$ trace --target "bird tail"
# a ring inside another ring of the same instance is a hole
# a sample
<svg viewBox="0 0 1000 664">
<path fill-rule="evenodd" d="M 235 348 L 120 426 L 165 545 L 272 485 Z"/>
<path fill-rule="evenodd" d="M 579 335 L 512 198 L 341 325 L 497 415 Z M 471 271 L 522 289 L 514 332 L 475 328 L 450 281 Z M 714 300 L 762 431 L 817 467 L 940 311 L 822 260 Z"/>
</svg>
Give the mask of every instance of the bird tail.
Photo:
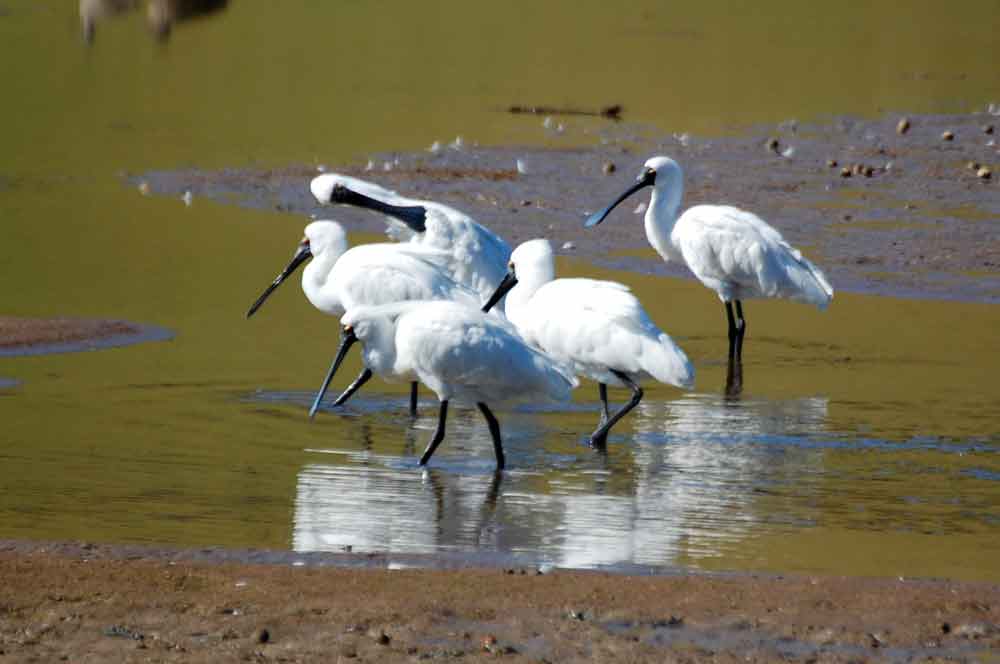
<svg viewBox="0 0 1000 664">
<path fill-rule="evenodd" d="M 814 305 L 821 309 L 825 309 L 833 298 L 834 289 L 820 269 L 815 264 L 799 254 L 796 268 L 787 272 L 795 287 L 793 292 L 792 299 Z"/>
<path fill-rule="evenodd" d="M 693 366 L 683 350 L 665 333 L 661 332 L 655 340 L 650 338 L 643 341 L 642 360 L 643 368 L 658 381 L 686 389 L 694 388 L 695 371 Z"/>
</svg>

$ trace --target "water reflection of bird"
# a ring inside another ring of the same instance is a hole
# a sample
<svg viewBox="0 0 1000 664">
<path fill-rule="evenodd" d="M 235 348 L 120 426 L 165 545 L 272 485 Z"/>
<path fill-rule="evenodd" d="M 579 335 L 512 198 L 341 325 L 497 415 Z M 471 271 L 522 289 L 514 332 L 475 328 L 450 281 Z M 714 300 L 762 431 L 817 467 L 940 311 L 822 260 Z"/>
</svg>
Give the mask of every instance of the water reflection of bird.
<svg viewBox="0 0 1000 664">
<path fill-rule="evenodd" d="M 344 551 L 413 554 L 439 553 L 443 551 L 494 551 L 498 549 L 497 504 L 504 473 L 496 473 L 489 476 L 441 474 L 433 470 L 424 471 L 422 481 L 416 481 L 412 471 L 400 471 L 376 466 L 317 464 L 308 464 L 299 472 L 295 499 L 292 548 L 296 551 Z"/>
<path fill-rule="evenodd" d="M 643 401 L 635 411 L 636 444 L 632 447 L 633 483 L 630 494 L 617 495 L 600 487 L 582 495 L 575 493 L 558 499 L 563 521 L 557 530 L 563 535 L 558 543 L 561 564 L 574 567 L 620 564 L 676 565 L 682 556 L 695 559 L 718 557 L 755 529 L 758 518 L 752 505 L 757 487 L 770 485 L 786 474 L 794 474 L 797 485 L 807 484 L 808 469 L 819 463 L 819 453 L 803 450 L 796 454 L 779 453 L 770 445 L 756 444 L 764 440 L 807 436 L 825 427 L 827 399 L 811 398 L 783 401 L 754 401 L 732 402 L 719 395 L 693 394 L 671 401 Z"/>
<path fill-rule="evenodd" d="M 430 201 L 407 198 L 376 184 L 341 174 L 327 173 L 312 179 L 311 191 L 320 204 L 344 204 L 358 206 L 388 215 L 391 220 L 387 233 L 400 242 L 406 241 L 449 251 L 453 257 L 451 277 L 479 293 L 485 301 L 505 275 L 507 262 L 511 252 L 510 246 L 500 237 L 464 213 L 449 206 Z"/>
<path fill-rule="evenodd" d="M 175 23 L 220 11 L 228 5 L 228 0 L 145 0 L 147 24 L 152 34 L 161 39 L 167 39 Z M 110 17 L 138 9 L 144 3 L 140 0 L 79 0 L 79 11 L 83 36 L 88 43 L 92 42 L 96 35 L 97 23 Z"/>
<path fill-rule="evenodd" d="M 678 216 L 683 194 L 683 174 L 679 164 L 667 157 L 660 156 L 649 159 L 636 183 L 603 210 L 590 216 L 585 223 L 589 227 L 600 224 L 615 206 L 632 194 L 648 185 L 653 187 L 652 199 L 645 215 L 645 227 L 648 240 L 664 260 L 683 261 L 705 286 L 715 291 L 724 303 L 728 320 L 729 356 L 740 359 L 746 327 L 741 301 L 750 298 L 787 298 L 825 308 L 833 296 L 833 289 L 820 270 L 786 242 L 778 231 L 753 214 L 731 206 L 701 205 L 692 207 Z"/>
<path fill-rule="evenodd" d="M 499 425 L 488 405 L 494 403 L 566 401 L 577 382 L 569 372 L 547 356 L 527 345 L 508 322 L 465 305 L 449 301 L 411 301 L 385 305 L 350 309 L 341 320 L 343 331 L 340 349 L 317 399 L 317 403 L 350 346 L 361 341 L 365 367 L 387 379 L 416 378 L 437 394 L 440 404 L 437 428 L 431 441 L 420 460 L 421 466 L 426 464 L 444 437 L 449 403 L 475 404 L 487 422 L 493 442 L 498 469 L 504 469 L 505 461 Z"/>
<path fill-rule="evenodd" d="M 247 311 L 247 317 L 251 317 L 276 288 L 302 264 L 312 259 L 303 271 L 302 288 L 310 302 L 319 310 L 330 315 L 343 315 L 348 309 L 362 305 L 374 305 L 409 300 L 425 300 L 444 299 L 463 302 L 472 307 L 480 305 L 478 295 L 454 282 L 434 261 L 449 260 L 448 253 L 426 247 L 391 243 L 360 245 L 349 249 L 346 233 L 341 225 L 334 221 L 322 220 L 310 223 L 305 230 L 305 236 L 288 264 Z M 372 376 L 367 368 L 336 403 L 342 403 Z M 411 412 L 416 410 L 416 383 L 411 391 Z"/>
<path fill-rule="evenodd" d="M 680 387 L 691 388 L 694 382 L 694 369 L 687 357 L 668 335 L 657 327 L 628 288 L 615 282 L 576 278 L 555 279 L 555 262 L 551 244 L 546 240 L 540 239 L 522 243 L 511 255 L 509 272 L 489 300 L 486 307 L 508 292 L 506 314 L 525 340 L 573 369 L 576 374 L 598 381 L 602 410 L 600 423 L 590 439 L 592 445 L 603 446 L 611 427 L 638 404 L 643 394 L 638 382 L 650 378 Z M 612 415 L 608 411 L 607 385 L 629 388 L 633 394 L 630 401 Z"/>
</svg>

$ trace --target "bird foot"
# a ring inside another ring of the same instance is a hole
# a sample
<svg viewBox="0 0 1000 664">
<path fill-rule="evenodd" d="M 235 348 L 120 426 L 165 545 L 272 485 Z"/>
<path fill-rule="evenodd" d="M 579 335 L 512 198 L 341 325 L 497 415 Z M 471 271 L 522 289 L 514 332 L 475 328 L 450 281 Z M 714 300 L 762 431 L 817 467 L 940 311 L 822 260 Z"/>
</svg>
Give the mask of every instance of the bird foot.
<svg viewBox="0 0 1000 664">
<path fill-rule="evenodd" d="M 607 433 L 600 435 L 592 435 L 589 440 L 590 447 L 598 448 L 602 449 L 606 447 L 607 443 Z"/>
</svg>

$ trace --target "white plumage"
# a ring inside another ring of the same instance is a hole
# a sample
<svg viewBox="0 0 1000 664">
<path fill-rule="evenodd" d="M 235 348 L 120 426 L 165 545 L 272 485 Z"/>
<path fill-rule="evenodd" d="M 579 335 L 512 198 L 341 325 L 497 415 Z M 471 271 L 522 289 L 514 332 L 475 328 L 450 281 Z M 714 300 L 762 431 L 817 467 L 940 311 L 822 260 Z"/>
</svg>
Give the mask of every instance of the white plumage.
<svg viewBox="0 0 1000 664">
<path fill-rule="evenodd" d="M 754 214 L 731 206 L 713 205 L 697 205 L 678 215 L 683 195 L 683 173 L 681 167 L 669 157 L 659 156 L 648 160 L 636 183 L 605 209 L 591 216 L 585 224 L 589 227 L 599 224 L 618 203 L 645 186 L 653 186 L 651 201 L 645 215 L 646 238 L 664 260 L 682 261 L 703 284 L 716 292 L 725 304 L 729 321 L 730 357 L 740 357 L 746 325 L 742 313 L 741 300 L 755 298 L 785 298 L 826 308 L 833 296 L 833 288 L 821 271 L 783 238 L 779 232 Z M 739 323 L 734 319 L 731 305 L 735 301 Z"/>
<path fill-rule="evenodd" d="M 599 382 L 603 408 L 601 424 L 592 437 L 592 444 L 603 444 L 612 425 L 639 402 L 642 395 L 637 383 L 649 378 L 680 387 L 691 388 L 694 382 L 694 369 L 684 352 L 649 317 L 638 300 L 626 286 L 615 282 L 575 278 L 555 279 L 554 255 L 550 243 L 542 238 L 523 243 L 513 251 L 510 262 L 511 271 L 498 293 L 508 289 L 506 315 L 526 341 L 572 369 L 575 373 Z M 605 388 L 608 384 L 633 389 L 633 401 L 609 419 Z"/>
<path fill-rule="evenodd" d="M 425 464 L 443 438 L 449 402 L 478 406 L 489 424 L 499 468 L 504 468 L 504 458 L 498 425 L 487 404 L 548 400 L 566 401 L 577 381 L 568 370 L 524 342 L 509 323 L 458 303 L 446 301 L 412 301 L 379 306 L 351 308 L 341 319 L 344 331 L 343 342 L 331 372 L 331 377 L 347 348 L 356 340 L 362 342 L 365 366 L 388 380 L 415 377 L 436 393 L 441 402 L 437 431 L 420 461 Z"/>
<path fill-rule="evenodd" d="M 303 240 L 289 265 L 254 305 L 248 315 L 252 314 L 269 294 L 306 259 L 312 258 L 303 271 L 302 288 L 310 302 L 318 309 L 326 314 L 338 316 L 357 306 L 386 304 L 399 301 L 444 299 L 457 301 L 473 307 L 479 306 L 480 301 L 478 295 L 450 278 L 438 265 L 445 252 L 423 247 L 386 243 L 360 245 L 349 249 L 346 233 L 340 223 L 321 219 L 306 226 Z"/>
<path fill-rule="evenodd" d="M 377 305 L 408 300 L 452 300 L 474 308 L 481 303 L 478 295 L 450 278 L 436 263 L 447 260 L 447 252 L 417 245 L 386 243 L 362 245 L 348 249 L 347 235 L 342 226 L 334 221 L 322 220 L 310 223 L 305 229 L 305 235 L 291 261 L 248 311 L 247 318 L 254 313 L 275 288 L 307 260 L 312 259 L 303 271 L 302 288 L 310 302 L 319 310 L 330 315 L 343 315 L 347 310 L 364 305 Z M 371 374 L 356 381 L 338 402 L 343 403 Z M 415 390 L 411 398 L 411 410 L 415 409 Z"/>
<path fill-rule="evenodd" d="M 431 201 L 408 198 L 374 183 L 336 173 L 325 173 L 313 179 L 310 186 L 315 199 L 322 204 L 354 204 L 388 214 L 387 234 L 397 241 L 414 243 L 447 251 L 452 259 L 446 268 L 454 280 L 477 292 L 485 300 L 504 276 L 511 248 L 503 239 L 464 213 L 449 206 Z M 359 194 L 369 202 L 349 194 Z"/>
</svg>

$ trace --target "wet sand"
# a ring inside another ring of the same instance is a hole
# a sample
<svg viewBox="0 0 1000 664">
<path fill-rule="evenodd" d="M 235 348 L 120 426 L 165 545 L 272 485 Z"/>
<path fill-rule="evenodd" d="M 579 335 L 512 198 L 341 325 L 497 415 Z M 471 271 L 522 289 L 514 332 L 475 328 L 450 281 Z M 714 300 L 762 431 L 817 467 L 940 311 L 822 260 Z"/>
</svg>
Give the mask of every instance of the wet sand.
<svg viewBox="0 0 1000 664">
<path fill-rule="evenodd" d="M 664 264 L 647 245 L 638 206 L 649 194 L 633 196 L 597 229 L 582 229 L 584 216 L 605 206 L 634 181 L 647 157 L 663 153 L 676 158 L 685 170 L 684 208 L 702 203 L 737 205 L 761 215 L 822 267 L 837 290 L 907 297 L 1000 302 L 1000 235 L 995 222 L 1000 216 L 1000 151 L 995 126 L 1000 119 L 986 112 L 949 115 L 908 115 L 909 129 L 901 135 L 896 128 L 902 114 L 888 114 L 875 120 L 839 116 L 811 126 L 790 121 L 771 127 L 757 127 L 728 136 L 704 137 L 681 133 L 666 135 L 647 128 L 608 120 L 569 121 L 563 134 L 548 133 L 545 147 L 480 147 L 468 140 L 459 150 L 444 146 L 438 150 L 374 155 L 360 163 L 299 165 L 273 170 L 180 171 L 154 172 L 129 177 L 129 183 L 153 193 L 179 197 L 184 194 L 252 207 L 341 220 L 355 231 L 380 232 L 384 227 L 380 216 L 344 207 L 317 208 L 307 184 L 322 168 L 370 179 L 409 196 L 440 201 L 460 208 L 499 233 L 512 244 L 542 236 L 550 238 L 560 253 L 580 256 L 605 267 L 691 278 L 684 266 Z M 525 116 L 543 132 L 540 118 Z M 286 230 L 292 243 L 298 229 Z M 982 167 L 990 170 L 990 177 L 980 177 Z"/>
<path fill-rule="evenodd" d="M 174 334 L 164 329 L 121 320 L 62 318 L 31 318 L 0 316 L 0 357 L 7 356 L 32 355 L 65 352 L 73 352 L 128 345 L 145 341 L 170 339 Z"/>
<path fill-rule="evenodd" d="M 831 662 L 894 661 L 986 661 L 1000 651 L 1000 586 L 931 580 L 707 575 L 630 576 L 554 570 L 541 575 L 536 569 L 382 569 L 201 562 L 205 552 L 74 543 L 52 544 L 0 542 L 0 661 L 185 661 L 402 661 L 503 658 L 512 661 L 798 661 Z"/>
</svg>

